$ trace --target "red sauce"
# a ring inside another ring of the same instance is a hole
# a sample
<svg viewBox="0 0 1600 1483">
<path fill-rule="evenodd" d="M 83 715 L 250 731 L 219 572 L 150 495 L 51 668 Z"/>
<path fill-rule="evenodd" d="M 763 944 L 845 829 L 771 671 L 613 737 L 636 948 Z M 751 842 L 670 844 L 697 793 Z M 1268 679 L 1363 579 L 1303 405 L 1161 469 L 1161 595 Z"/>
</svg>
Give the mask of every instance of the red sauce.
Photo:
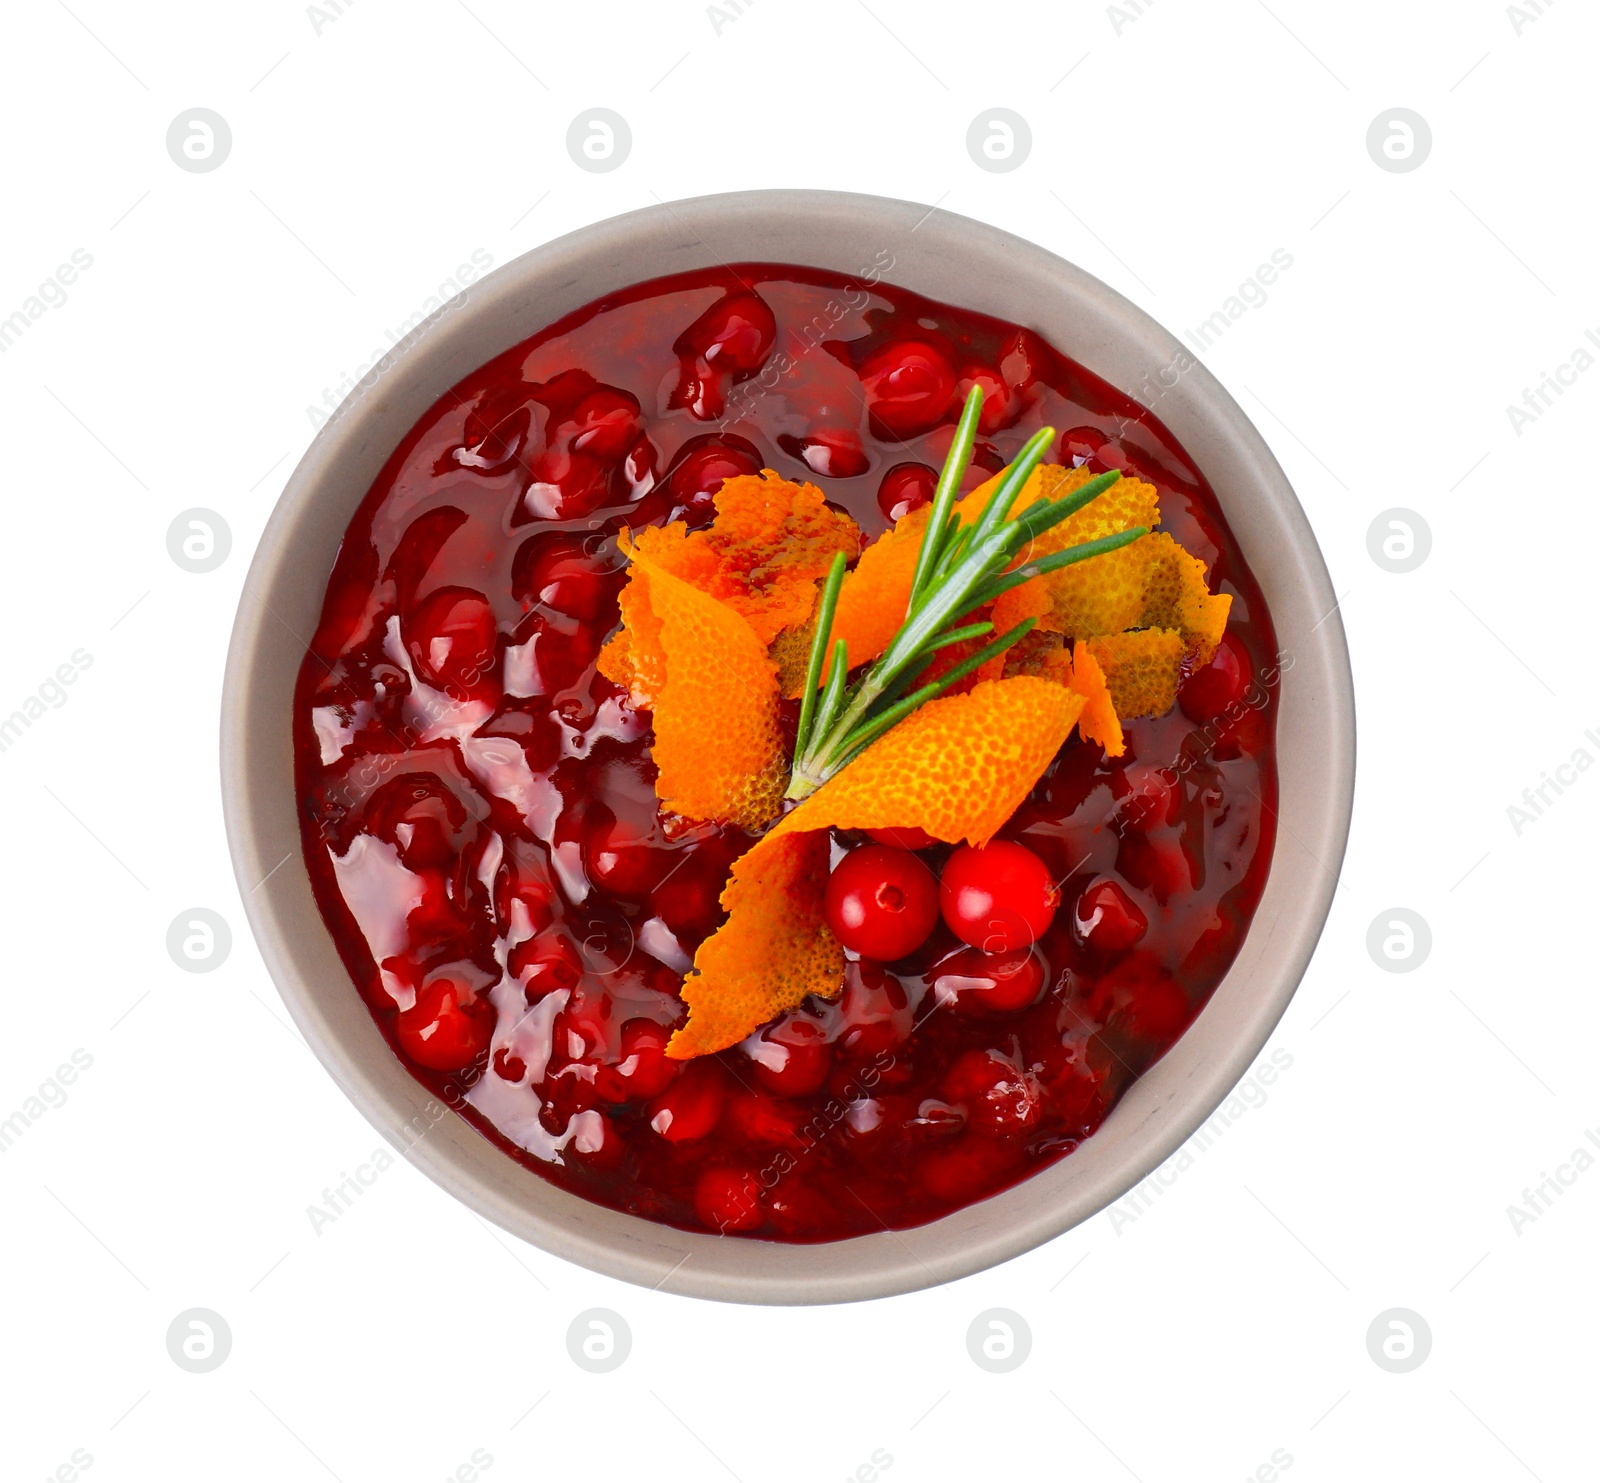
<svg viewBox="0 0 1600 1483">
<path fill-rule="evenodd" d="M 294 731 L 305 857 L 320 908 L 355 984 L 411 1073 L 508 1153 L 568 1190 L 656 1221 L 780 1240 L 819 1241 L 927 1222 L 1014 1183 L 1075 1149 L 1202 1006 L 1236 954 L 1265 883 L 1274 834 L 1275 641 L 1264 602 L 1201 475 L 1154 416 L 1027 331 L 888 287 L 808 269 L 744 264 L 644 283 L 584 308 L 473 373 L 429 410 L 394 453 L 349 524 L 296 693 Z M 718 898 L 732 861 L 752 842 L 739 830 L 661 820 L 653 793 L 650 719 L 594 669 L 625 575 L 614 537 L 623 523 L 708 522 L 721 478 L 766 467 L 815 482 L 872 537 L 930 489 L 967 387 L 976 378 L 988 399 L 970 486 L 1001 467 L 1041 424 L 1064 429 L 1051 461 L 1120 468 L 1159 487 L 1164 528 L 1210 565 L 1212 586 L 1235 596 L 1228 641 L 1167 716 L 1130 723 L 1126 757 L 1070 740 L 1001 836 L 1027 844 L 1062 883 L 1062 909 L 1031 951 L 986 957 L 940 925 L 908 960 L 851 962 L 841 996 L 807 1004 L 736 1048 L 688 1063 L 666 1062 L 660 1048 L 685 1011 L 676 991 L 696 947 L 721 921 Z"/>
</svg>

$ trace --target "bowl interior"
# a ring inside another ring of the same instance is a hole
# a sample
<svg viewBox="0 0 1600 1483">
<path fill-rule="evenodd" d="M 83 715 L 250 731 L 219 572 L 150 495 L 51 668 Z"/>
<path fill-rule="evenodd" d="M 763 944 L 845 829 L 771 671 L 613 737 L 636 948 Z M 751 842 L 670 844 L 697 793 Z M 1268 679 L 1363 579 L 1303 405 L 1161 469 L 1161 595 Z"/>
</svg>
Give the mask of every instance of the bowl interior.
<svg viewBox="0 0 1600 1483">
<path fill-rule="evenodd" d="M 1307 521 L 1279 465 L 1237 404 L 1173 336 L 1104 284 L 1045 250 L 971 219 L 909 203 L 831 192 L 765 191 L 667 203 L 583 229 L 515 260 L 473 286 L 400 343 L 321 430 L 282 494 L 248 573 L 228 659 L 222 719 L 223 792 L 230 846 L 246 910 L 266 962 L 300 1030 L 352 1100 L 389 1139 L 440 1184 L 485 1217 L 562 1257 L 643 1285 L 724 1300 L 778 1303 L 841 1301 L 891 1294 L 951 1280 L 1017 1254 L 1091 1216 L 1146 1177 L 1209 1117 L 1261 1049 L 1296 988 L 1326 918 L 1345 844 L 1354 778 L 1354 710 L 1346 647 L 1330 582 Z M 1264 895 L 1237 959 L 1190 1030 L 1125 1095 L 1097 1133 L 1074 1153 L 1012 1189 L 919 1228 L 808 1247 L 681 1232 L 600 1207 L 548 1184 L 437 1104 L 397 1061 L 352 985 L 316 907 L 301 857 L 290 738 L 292 692 L 344 528 L 392 450 L 437 397 L 482 363 L 606 292 L 669 273 L 753 259 L 864 274 L 876 263 L 883 277 L 916 293 L 1026 325 L 1112 384 L 1154 409 L 1207 477 L 1266 596 L 1282 648 L 1278 732 L 1280 803 L 1276 852 Z"/>
</svg>

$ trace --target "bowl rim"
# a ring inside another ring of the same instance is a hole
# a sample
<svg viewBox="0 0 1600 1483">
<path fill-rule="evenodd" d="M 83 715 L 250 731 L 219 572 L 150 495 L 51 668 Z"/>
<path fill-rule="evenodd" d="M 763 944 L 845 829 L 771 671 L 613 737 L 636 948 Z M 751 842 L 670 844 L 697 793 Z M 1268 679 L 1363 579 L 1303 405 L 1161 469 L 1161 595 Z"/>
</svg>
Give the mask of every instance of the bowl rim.
<svg viewBox="0 0 1600 1483">
<path fill-rule="evenodd" d="M 224 672 L 220 736 L 222 801 L 231 857 L 247 919 L 285 1006 L 311 1048 L 358 1109 L 410 1161 L 478 1214 L 555 1255 L 642 1286 L 716 1300 L 784 1304 L 854 1301 L 911 1291 L 976 1273 L 1064 1233 L 1133 1190 L 1210 1120 L 1264 1046 L 1296 990 L 1327 919 L 1348 835 L 1355 781 L 1355 707 L 1348 652 L 1335 594 L 1314 535 L 1288 480 L 1251 420 L 1204 365 L 1153 318 L 1093 275 L 1025 239 L 938 207 L 853 192 L 780 189 L 723 193 L 661 203 L 580 228 L 509 261 L 434 312 L 378 361 L 311 440 L 266 523 L 243 585 Z M 908 243 L 914 234 L 912 277 L 884 275 L 914 291 L 1025 324 L 1016 307 L 1041 291 L 1061 296 L 1052 312 L 1073 312 L 1072 358 L 1138 399 L 1139 370 L 1181 367 L 1170 387 L 1163 376 L 1159 416 L 1206 475 L 1263 591 L 1288 660 L 1279 697 L 1279 825 L 1266 889 L 1235 961 L 1185 1035 L 1129 1089 L 1098 1131 L 1072 1154 L 1004 1191 L 922 1226 L 813 1245 L 741 1240 L 687 1232 L 595 1205 L 540 1178 L 439 1105 L 400 1065 L 350 982 L 318 913 L 308 922 L 309 880 L 301 859 L 283 673 L 297 671 L 307 643 L 294 624 L 309 581 L 318 612 L 332 558 L 327 535 L 339 533 L 401 435 L 450 387 L 493 356 L 481 347 L 499 337 L 505 350 L 594 297 L 594 278 L 642 255 L 654 265 L 611 288 L 717 261 L 783 262 L 851 271 L 810 257 L 857 238 Z M 1290 700 L 1298 766 L 1292 802 L 1283 791 Z M 941 275 L 968 291 L 936 294 L 921 285 Z M 796 244 L 788 254 L 738 250 L 735 244 Z M 300 547 L 320 539 L 329 561 L 308 563 Z M 1293 811 L 1295 854 L 1285 855 L 1285 815 Z M 270 785 L 288 766 L 288 797 Z M 959 276 L 975 256 L 986 273 Z M 325 994 L 330 954 L 339 971 Z M 1214 469 L 1238 481 L 1225 492 Z"/>
</svg>

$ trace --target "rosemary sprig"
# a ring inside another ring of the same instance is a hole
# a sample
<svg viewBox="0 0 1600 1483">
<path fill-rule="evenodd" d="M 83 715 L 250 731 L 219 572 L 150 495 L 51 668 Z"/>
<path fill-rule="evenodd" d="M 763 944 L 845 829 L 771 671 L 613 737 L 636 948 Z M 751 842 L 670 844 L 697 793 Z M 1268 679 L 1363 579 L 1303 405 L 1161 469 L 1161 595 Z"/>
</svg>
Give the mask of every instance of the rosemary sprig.
<svg viewBox="0 0 1600 1483">
<path fill-rule="evenodd" d="M 954 510 L 956 494 L 972 455 L 982 396 L 976 386 L 969 395 L 936 488 L 914 573 L 905 621 L 881 656 L 853 683 L 848 680 L 846 642 L 831 635 L 846 564 L 842 554 L 836 556 L 823 588 L 804 689 L 788 798 L 804 799 L 895 724 L 1022 638 L 1035 624 L 1031 618 L 998 637 L 935 680 L 914 686 L 937 651 L 993 633 L 992 623 L 963 621 L 1007 591 L 1033 578 L 1123 547 L 1147 532 L 1143 526 L 1011 565 L 1041 534 L 1085 507 L 1121 477 L 1112 470 L 1059 500 L 1039 499 L 1009 519 L 1012 505 L 1055 437 L 1054 428 L 1041 428 L 1008 465 L 976 521 L 964 524 Z M 833 649 L 824 685 L 824 666 Z"/>
</svg>

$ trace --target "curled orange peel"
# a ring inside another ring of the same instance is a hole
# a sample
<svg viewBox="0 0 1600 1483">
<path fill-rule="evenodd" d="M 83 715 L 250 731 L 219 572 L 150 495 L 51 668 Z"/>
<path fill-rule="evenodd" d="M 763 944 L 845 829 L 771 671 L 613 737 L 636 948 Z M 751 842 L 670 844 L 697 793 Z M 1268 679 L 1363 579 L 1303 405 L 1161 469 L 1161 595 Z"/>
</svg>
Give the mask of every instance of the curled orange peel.
<svg viewBox="0 0 1600 1483">
<path fill-rule="evenodd" d="M 1103 672 L 1105 685 L 1117 716 L 1127 719 L 1164 714 L 1176 701 L 1187 645 L 1185 635 L 1177 629 L 1150 628 L 1080 640 L 1078 645 Z"/>
<path fill-rule="evenodd" d="M 681 992 L 690 1016 L 668 1043 L 667 1056 L 682 1060 L 724 1049 L 813 994 L 830 998 L 842 986 L 844 955 L 822 918 L 830 828 L 867 829 L 919 827 L 943 841 L 986 844 L 1015 811 L 1069 736 L 1086 703 L 1083 696 L 1047 679 L 1022 674 L 929 702 L 885 734 L 783 819 L 737 862 L 721 899 L 729 917 L 701 946 Z"/>
<path fill-rule="evenodd" d="M 653 710 L 653 757 L 658 769 L 656 791 L 664 807 L 689 819 L 734 823 L 755 831 L 777 815 L 786 781 L 785 750 L 779 723 L 779 696 L 775 673 L 764 645 L 748 622 L 732 607 L 660 567 L 624 534 L 621 544 L 633 563 L 621 599 L 625 625 L 602 650 L 598 667 L 603 675 L 628 688 L 636 704 Z"/>
<path fill-rule="evenodd" d="M 724 603 L 743 616 L 764 645 L 770 645 L 786 629 L 806 624 L 814 609 L 818 580 L 826 574 L 837 551 L 853 558 L 860 548 L 860 530 L 848 515 L 829 509 L 821 491 L 811 484 L 788 481 L 768 469 L 759 474 L 727 477 L 714 497 L 716 514 L 709 527 L 690 533 L 683 522 L 643 529 L 634 538 L 634 547 L 666 571 Z"/>
</svg>

